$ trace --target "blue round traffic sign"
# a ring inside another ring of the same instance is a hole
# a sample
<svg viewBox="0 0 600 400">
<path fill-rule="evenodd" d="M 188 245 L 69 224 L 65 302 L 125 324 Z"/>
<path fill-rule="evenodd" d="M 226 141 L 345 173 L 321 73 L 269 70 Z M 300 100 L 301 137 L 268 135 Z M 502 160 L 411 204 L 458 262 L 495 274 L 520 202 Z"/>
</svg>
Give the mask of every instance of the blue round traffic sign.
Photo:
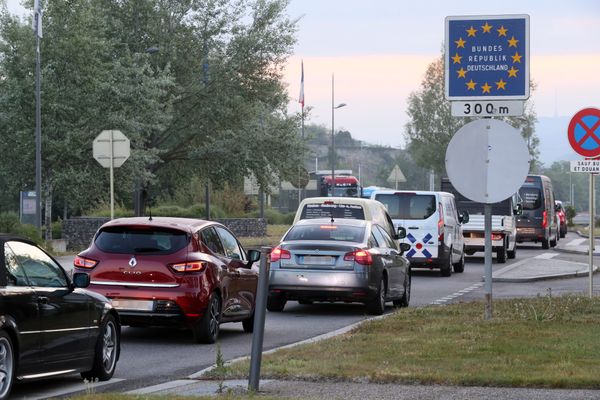
<svg viewBox="0 0 600 400">
<path fill-rule="evenodd" d="M 594 158 L 600 156 L 600 110 L 593 108 L 586 108 L 575 114 L 571 120 L 568 127 L 568 139 L 570 144 L 574 151 L 583 156 Z"/>
</svg>

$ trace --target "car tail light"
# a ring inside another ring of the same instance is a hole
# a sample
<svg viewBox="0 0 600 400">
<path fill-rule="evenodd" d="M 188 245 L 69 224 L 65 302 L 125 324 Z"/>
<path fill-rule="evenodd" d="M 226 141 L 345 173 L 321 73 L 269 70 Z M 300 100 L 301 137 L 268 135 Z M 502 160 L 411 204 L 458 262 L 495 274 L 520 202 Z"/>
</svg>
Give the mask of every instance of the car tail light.
<svg viewBox="0 0 600 400">
<path fill-rule="evenodd" d="M 547 226 L 547 211 L 543 211 L 542 228 L 546 228 Z"/>
<path fill-rule="evenodd" d="M 189 262 L 178 263 L 170 265 L 170 268 L 176 272 L 181 272 L 179 273 L 188 272 L 199 272 L 203 271 L 206 267 L 206 263 L 202 261 L 187 261 Z"/>
<path fill-rule="evenodd" d="M 96 260 L 91 259 L 79 256 L 76 256 L 73 262 L 73 265 L 78 268 L 92 269 L 93 268 L 97 265 L 98 261 Z"/>
<path fill-rule="evenodd" d="M 355 251 L 346 253 L 344 256 L 344 260 L 347 261 L 353 261 L 359 264 L 364 265 L 372 265 L 373 261 L 371 254 L 368 251 L 364 250 L 357 250 Z"/>
<path fill-rule="evenodd" d="M 439 203 L 439 211 L 438 230 L 438 239 L 440 243 L 444 241 L 444 233 L 443 229 L 444 225 L 443 212 L 443 208 L 441 203 Z"/>
<path fill-rule="evenodd" d="M 503 235 L 501 234 L 496 233 L 492 233 L 491 238 L 494 241 L 498 241 L 503 239 Z"/>
<path fill-rule="evenodd" d="M 281 259 L 291 259 L 291 255 L 289 251 L 279 248 L 281 247 L 277 247 L 272 250 L 272 251 L 270 255 L 270 262 L 276 262 L 280 260 Z"/>
</svg>

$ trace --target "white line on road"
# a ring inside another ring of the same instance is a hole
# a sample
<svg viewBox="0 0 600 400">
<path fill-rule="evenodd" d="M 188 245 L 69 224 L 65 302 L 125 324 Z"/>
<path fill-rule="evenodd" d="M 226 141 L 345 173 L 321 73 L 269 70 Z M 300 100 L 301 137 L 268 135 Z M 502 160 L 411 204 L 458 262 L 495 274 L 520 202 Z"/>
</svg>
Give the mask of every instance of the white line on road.
<svg viewBox="0 0 600 400">
<path fill-rule="evenodd" d="M 566 246 L 577 246 L 581 245 L 589 239 L 586 238 L 579 238 L 581 239 L 576 239 L 569 241 L 571 242 L 566 243 Z"/>
<path fill-rule="evenodd" d="M 447 302 L 470 292 L 479 288 L 483 286 L 484 283 L 476 283 L 476 284 L 461 290 L 449 295 L 437 300 L 434 301 L 430 304 L 435 305 L 442 305 Z"/>
<path fill-rule="evenodd" d="M 559 255 L 558 253 L 543 253 L 534 257 L 532 258 L 537 259 L 551 259 Z"/>
</svg>

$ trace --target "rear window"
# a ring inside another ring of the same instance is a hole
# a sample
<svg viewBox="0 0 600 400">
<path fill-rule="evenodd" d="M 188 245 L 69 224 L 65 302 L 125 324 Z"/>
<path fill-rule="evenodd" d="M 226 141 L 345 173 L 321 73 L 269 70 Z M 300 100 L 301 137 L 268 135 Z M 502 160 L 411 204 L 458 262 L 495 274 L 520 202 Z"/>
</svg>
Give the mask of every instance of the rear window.
<svg viewBox="0 0 600 400">
<path fill-rule="evenodd" d="M 429 218 L 436 210 L 436 200 L 435 195 L 427 194 L 405 193 L 395 193 L 391 194 L 377 194 L 374 198 L 386 206 L 388 212 L 393 219 L 405 219 L 420 220 Z"/>
<path fill-rule="evenodd" d="M 124 226 L 126 227 L 112 227 L 106 228 L 100 231 L 95 240 L 96 246 L 101 250 L 106 252 L 135 254 L 139 253 L 166 254 L 172 253 L 181 249 L 187 246 L 189 239 L 185 232 L 177 230 L 169 229 L 134 227 Z"/>
<path fill-rule="evenodd" d="M 541 195 L 541 191 L 539 188 L 531 187 L 522 187 L 519 191 L 522 201 L 523 210 L 535 210 L 540 208 L 542 204 Z"/>
<path fill-rule="evenodd" d="M 336 218 L 365 220 L 365 216 L 363 208 L 361 205 L 349 204 L 306 204 L 302 210 L 300 219 Z"/>
<path fill-rule="evenodd" d="M 309 225 L 293 226 L 284 238 L 284 241 L 301 240 L 337 241 L 346 241 L 359 243 L 363 242 L 365 231 L 365 227 L 332 225 Z"/>
</svg>

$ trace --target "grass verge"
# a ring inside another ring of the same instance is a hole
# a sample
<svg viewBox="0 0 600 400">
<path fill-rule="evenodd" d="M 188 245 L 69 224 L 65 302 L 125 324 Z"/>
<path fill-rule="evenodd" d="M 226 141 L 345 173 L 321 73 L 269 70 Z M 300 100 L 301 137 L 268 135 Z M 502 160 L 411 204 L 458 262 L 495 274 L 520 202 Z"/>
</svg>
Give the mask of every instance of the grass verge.
<svg viewBox="0 0 600 400">
<path fill-rule="evenodd" d="M 290 227 L 289 225 L 273 225 L 267 224 L 267 235 L 263 237 L 239 237 L 242 244 L 245 248 L 258 248 L 264 246 L 274 247 L 279 244 L 282 237 L 285 233 Z"/>
<path fill-rule="evenodd" d="M 483 321 L 484 303 L 478 302 L 400 310 L 387 318 L 366 323 L 347 334 L 317 343 L 279 351 L 263 357 L 261 372 L 263 378 L 354 381 L 492 386 L 511 387 L 582 388 L 600 388 L 600 377 L 597 372 L 600 368 L 600 298 L 591 299 L 578 296 L 554 297 L 550 295 L 531 299 L 495 300 L 493 321 Z M 245 377 L 249 369 L 248 360 L 228 366 L 222 378 Z"/>
</svg>

